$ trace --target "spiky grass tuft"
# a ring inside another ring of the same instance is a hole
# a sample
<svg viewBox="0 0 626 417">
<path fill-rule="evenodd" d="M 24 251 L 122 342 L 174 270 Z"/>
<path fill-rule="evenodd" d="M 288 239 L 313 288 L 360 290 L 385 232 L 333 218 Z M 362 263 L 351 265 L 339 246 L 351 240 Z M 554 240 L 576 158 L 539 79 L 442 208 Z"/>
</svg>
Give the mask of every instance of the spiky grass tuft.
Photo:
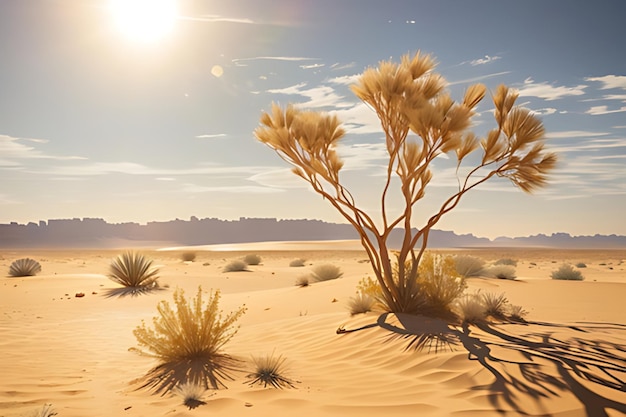
<svg viewBox="0 0 626 417">
<path fill-rule="evenodd" d="M 114 258 L 110 265 L 110 269 L 109 278 L 125 287 L 135 290 L 137 293 L 150 290 L 158 287 L 158 276 L 159 270 L 152 267 L 153 261 L 147 259 L 144 255 L 134 252 L 127 252 Z"/>
<path fill-rule="evenodd" d="M 508 308 L 508 300 L 504 294 L 486 293 L 481 293 L 480 296 L 481 296 L 482 302 L 485 307 L 485 314 L 492 317 L 501 319 L 506 317 Z"/>
<path fill-rule="evenodd" d="M 56 416 L 59 414 L 53 409 L 51 404 L 44 404 L 41 408 L 35 411 L 31 416 L 34 417 L 51 417 Z"/>
<path fill-rule="evenodd" d="M 10 266 L 9 271 L 9 275 L 13 277 L 35 276 L 37 274 L 42 270 L 41 265 L 36 261 L 30 258 L 23 258 L 14 261 Z"/>
<path fill-rule="evenodd" d="M 208 390 L 203 386 L 198 384 L 187 382 L 175 386 L 174 393 L 179 396 L 183 399 L 183 404 L 190 409 L 194 409 L 202 405 L 206 405 L 205 397 Z"/>
<path fill-rule="evenodd" d="M 172 309 L 167 301 L 161 301 L 157 307 L 159 315 L 153 319 L 153 329 L 144 322 L 133 332 L 140 346 L 147 349 L 150 353 L 135 349 L 140 353 L 157 358 L 161 362 L 144 377 L 143 388 L 151 388 L 158 392 L 165 392 L 180 384 L 188 383 L 214 389 L 224 387 L 223 379 L 231 379 L 230 372 L 235 371 L 238 361 L 222 352 L 223 347 L 239 330 L 233 325 L 246 310 L 245 305 L 223 317 L 219 308 L 220 290 L 210 293 L 205 308 L 203 300 L 200 286 L 196 297 L 189 301 L 184 297 L 184 291 L 178 288 L 173 295 L 176 310 Z"/>
<path fill-rule="evenodd" d="M 455 307 L 459 318 L 465 323 L 476 324 L 485 321 L 487 315 L 485 306 L 479 294 L 467 294 L 457 299 Z"/>
<path fill-rule="evenodd" d="M 516 279 L 516 274 L 515 267 L 511 265 L 505 265 L 501 264 L 499 265 L 493 265 L 487 269 L 486 274 L 490 277 L 501 279 L 505 279 L 512 280 Z"/>
<path fill-rule="evenodd" d="M 273 354 L 252 357 L 254 368 L 253 372 L 247 375 L 248 380 L 247 382 L 250 386 L 261 385 L 265 388 L 269 386 L 280 389 L 288 387 L 295 388 L 295 381 L 285 376 L 284 373 L 286 369 L 285 364 L 285 359 L 282 355 L 276 356 Z"/>
<path fill-rule="evenodd" d="M 317 281 L 325 281 L 332 280 L 340 278 L 343 274 L 340 268 L 334 265 L 330 264 L 323 264 L 317 266 L 313 268 L 312 273 L 312 277 Z"/>
</svg>

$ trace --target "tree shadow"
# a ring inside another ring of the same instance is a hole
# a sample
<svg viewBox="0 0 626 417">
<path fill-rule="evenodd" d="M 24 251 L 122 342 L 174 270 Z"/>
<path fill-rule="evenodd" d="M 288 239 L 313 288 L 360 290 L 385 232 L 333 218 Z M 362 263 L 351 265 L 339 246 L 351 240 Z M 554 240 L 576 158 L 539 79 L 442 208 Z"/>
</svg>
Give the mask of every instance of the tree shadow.
<svg viewBox="0 0 626 417">
<path fill-rule="evenodd" d="M 584 322 L 571 325 L 528 321 L 520 322 L 484 323 L 456 326 L 442 320 L 415 316 L 395 315 L 397 321 L 388 322 L 389 314 L 384 314 L 378 317 L 376 324 L 367 325 L 353 331 L 375 327 L 379 327 L 390 332 L 388 340 L 407 340 L 406 350 L 426 350 L 431 352 L 467 350 L 469 360 L 476 361 L 493 376 L 494 380 L 489 385 L 472 386 L 472 390 L 488 392 L 488 399 L 496 411 L 506 414 L 512 410 L 521 415 L 536 415 L 535 406 L 542 407 L 541 402 L 551 398 L 561 397 L 567 393 L 579 401 L 588 417 L 608 417 L 611 409 L 626 414 L 626 324 Z M 598 339 L 604 334 L 619 342 Z M 553 416 L 548 411 L 542 410 L 541 416 Z M 340 333 L 347 333 L 352 330 L 345 330 Z"/>
<path fill-rule="evenodd" d="M 223 381 L 228 380 L 233 381 L 232 373 L 240 370 L 241 361 L 228 355 L 218 355 L 220 354 L 209 357 L 200 357 L 192 359 L 184 359 L 177 361 L 162 363 L 151 369 L 147 374 L 132 382 L 139 385 L 138 389 L 147 389 L 156 394 L 164 395 L 173 389 L 184 384 L 191 384 L 200 386 L 206 389 L 214 389 L 227 388 Z"/>
</svg>

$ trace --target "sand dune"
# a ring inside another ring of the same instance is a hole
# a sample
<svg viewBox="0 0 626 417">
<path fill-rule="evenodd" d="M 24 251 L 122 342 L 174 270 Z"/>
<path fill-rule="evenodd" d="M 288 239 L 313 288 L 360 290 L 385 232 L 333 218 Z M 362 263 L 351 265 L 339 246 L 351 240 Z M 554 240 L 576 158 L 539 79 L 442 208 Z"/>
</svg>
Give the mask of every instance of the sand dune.
<svg viewBox="0 0 626 417">
<path fill-rule="evenodd" d="M 45 404 L 52 404 L 60 417 L 111 416 L 184 416 L 203 415 L 238 416 L 364 416 L 370 415 L 409 416 L 613 416 L 626 415 L 626 321 L 622 301 L 626 292 L 625 251 L 573 251 L 496 249 L 471 251 L 489 262 L 506 256 L 518 260 L 516 281 L 470 278 L 469 289 L 505 293 L 510 300 L 529 311 L 527 324 L 498 323 L 479 326 L 455 327 L 438 320 L 374 312 L 350 317 L 345 304 L 361 278 L 371 275 L 365 254 L 343 243 L 318 243 L 303 248 L 300 243 L 280 243 L 230 247 L 228 251 L 196 247 L 197 260 L 184 263 L 179 257 L 184 248 L 146 252 L 161 268 L 161 283 L 170 285 L 168 289 L 134 297 L 120 297 L 110 290 L 119 287 L 106 277 L 110 260 L 122 250 L 7 251 L 1 255 L 0 271 L 7 271 L 12 260 L 27 256 L 39 260 L 43 268 L 39 276 L 20 278 L 0 277 L 0 417 L 28 416 Z M 243 361 L 243 370 L 227 383 L 229 389 L 217 390 L 198 409 L 188 410 L 174 394 L 154 395 L 133 383 L 155 365 L 154 360 L 128 350 L 137 345 L 132 329 L 156 315 L 156 304 L 163 299 L 171 300 L 173 289 L 179 287 L 191 296 L 200 284 L 204 289 L 221 288 L 223 295 L 221 305 L 226 312 L 246 303 L 248 310 L 240 321 L 240 331 L 226 347 L 226 352 Z M 296 387 L 281 390 L 248 386 L 245 370 L 250 367 L 250 356 L 274 352 L 284 356 Z M 294 286 L 295 279 L 322 262 L 342 267 L 344 277 L 303 288 Z M 586 262 L 584 282 L 551 281 L 549 274 L 563 262 Z M 222 267 L 254 250 L 264 261 L 247 272 L 223 273 Z M 305 267 L 289 267 L 290 260 L 306 258 Z"/>
</svg>

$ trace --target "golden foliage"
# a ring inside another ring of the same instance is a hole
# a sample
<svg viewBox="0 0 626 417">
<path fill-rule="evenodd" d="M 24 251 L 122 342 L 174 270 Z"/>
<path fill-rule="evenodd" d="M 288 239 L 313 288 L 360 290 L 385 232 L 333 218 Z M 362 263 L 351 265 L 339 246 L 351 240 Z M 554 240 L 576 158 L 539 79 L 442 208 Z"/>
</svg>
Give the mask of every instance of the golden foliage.
<svg viewBox="0 0 626 417">
<path fill-rule="evenodd" d="M 183 290 L 177 289 L 173 296 L 176 310 L 173 309 L 167 301 L 162 301 L 157 305 L 158 316 L 153 318 L 152 327 L 143 322 L 133 332 L 140 346 L 146 349 L 150 352 L 137 351 L 159 359 L 160 364 L 149 372 L 145 379 L 144 387 L 155 388 L 157 392 L 169 390 L 181 383 L 192 383 L 216 389 L 224 385 L 222 379 L 229 379 L 229 371 L 234 369 L 235 361 L 229 356 L 222 353 L 222 348 L 237 332 L 238 328 L 233 325 L 246 310 L 245 305 L 225 316 L 219 308 L 220 290 L 210 293 L 206 308 L 203 302 L 202 291 L 199 286 L 197 296 L 189 302 L 184 296 Z"/>
</svg>

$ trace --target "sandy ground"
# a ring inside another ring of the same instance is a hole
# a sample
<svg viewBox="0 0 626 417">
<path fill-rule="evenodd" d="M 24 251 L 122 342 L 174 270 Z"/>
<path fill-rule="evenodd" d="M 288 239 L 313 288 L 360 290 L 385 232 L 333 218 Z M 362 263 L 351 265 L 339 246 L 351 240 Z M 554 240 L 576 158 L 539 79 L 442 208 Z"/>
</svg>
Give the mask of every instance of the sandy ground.
<svg viewBox="0 0 626 417">
<path fill-rule="evenodd" d="M 521 249 L 449 250 L 439 252 L 472 254 L 490 262 L 506 257 L 517 260 L 517 281 L 482 278 L 468 279 L 469 291 L 503 292 L 513 304 L 521 305 L 529 312 L 526 323 L 494 323 L 479 326 L 457 327 L 432 319 L 369 313 L 351 317 L 345 306 L 360 279 L 372 275 L 365 254 L 352 242 L 302 243 L 288 242 L 193 248 L 198 255 L 194 262 L 181 261 L 182 248 L 142 251 L 160 267 L 160 281 L 167 289 L 134 297 L 108 296 L 118 285 L 106 277 L 111 259 L 124 250 L 10 250 L 0 253 L 0 411 L 0 417 L 30 416 L 50 403 L 60 417 L 119 416 L 184 416 L 207 415 L 234 416 L 410 416 L 626 416 L 626 271 L 626 251 Z M 181 288 L 191 297 L 199 288 L 222 290 L 221 305 L 226 313 L 244 304 L 249 308 L 239 322 L 240 331 L 225 347 L 225 352 L 242 360 L 242 371 L 234 374 L 227 388 L 206 394 L 206 404 L 192 410 L 184 406 L 180 395 L 156 395 L 139 387 L 135 381 L 157 363 L 128 349 L 138 346 L 132 329 L 156 315 L 156 305 L 163 299 L 171 301 L 174 288 Z M 296 381 L 295 388 L 273 389 L 246 384 L 251 355 L 273 354 L 286 358 L 287 376 Z M 340 279 L 299 287 L 294 285 L 296 278 L 307 275 L 313 266 L 325 263 L 336 265 L 345 273 Z M 28 256 L 41 262 L 42 272 L 34 277 L 6 277 L 11 261 Z M 553 281 L 549 275 L 564 262 L 586 264 L 583 282 Z M 262 263 L 246 272 L 223 273 L 224 265 L 251 252 L 262 256 Z M 290 267 L 289 262 L 304 257 L 305 267 Z M 350 331 L 344 334 L 335 333 L 340 326 Z"/>
</svg>

